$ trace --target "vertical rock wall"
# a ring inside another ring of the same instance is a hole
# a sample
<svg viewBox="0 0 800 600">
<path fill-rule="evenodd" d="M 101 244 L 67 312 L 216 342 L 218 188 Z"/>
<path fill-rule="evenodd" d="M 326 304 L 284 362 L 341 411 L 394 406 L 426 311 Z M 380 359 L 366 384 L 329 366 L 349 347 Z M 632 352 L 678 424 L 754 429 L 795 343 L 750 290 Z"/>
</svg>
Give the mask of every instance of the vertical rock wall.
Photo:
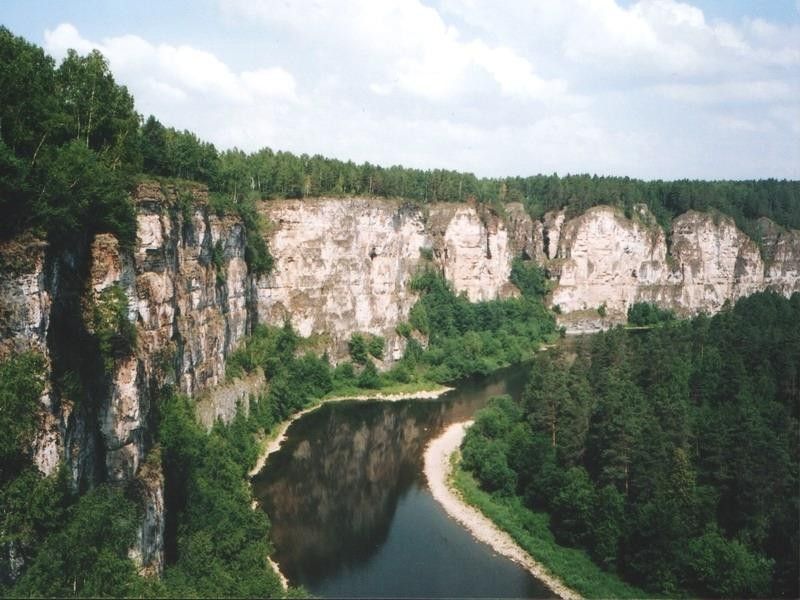
<svg viewBox="0 0 800 600">
<path fill-rule="evenodd" d="M 54 372 L 41 398 L 40 428 L 32 449 L 33 459 L 43 473 L 50 473 L 64 460 L 81 490 L 100 481 L 137 484 L 145 514 L 131 555 L 144 573 L 159 573 L 163 566 L 163 480 L 153 444 L 153 407 L 159 387 L 168 383 L 200 399 L 203 423 L 234 415 L 236 404 L 264 383 L 261 374 L 220 391 L 225 372 L 225 360 L 257 321 L 281 326 L 287 318 L 302 335 L 315 335 L 334 360 L 347 356 L 347 340 L 356 330 L 386 337 L 388 361 L 402 356 L 404 340 L 394 332 L 418 299 L 409 284 L 420 268 L 435 268 L 472 301 L 508 297 L 518 293 L 509 280 L 512 259 L 518 255 L 543 265 L 553 278 L 552 303 L 561 307 L 563 324 L 575 330 L 591 330 L 621 321 L 632 302 L 649 301 L 685 314 L 717 311 L 727 302 L 766 288 L 787 295 L 800 290 L 800 231 L 787 231 L 763 219 L 762 251 L 725 216 L 690 212 L 676 218 L 665 233 L 643 206 L 629 219 L 615 209 L 599 206 L 568 220 L 564 212 L 549 213 L 540 221 L 531 219 L 520 204 L 508 204 L 501 215 L 472 204 L 441 204 L 419 207 L 393 200 L 363 198 L 268 201 L 260 206 L 276 268 L 268 277 L 251 277 L 245 263 L 245 231 L 238 218 L 211 215 L 202 188 L 180 192 L 157 184 L 141 184 L 136 191 L 137 241 L 133 248 L 123 248 L 112 235 L 99 235 L 83 250 L 56 254 L 30 236 L 0 246 L 0 358 L 31 349 L 40 352 Z M 98 354 L 83 367 L 84 397 L 70 397 L 69 386 L 54 383 L 82 362 L 68 353 L 98 353 L 91 335 L 92 308 L 111 287 L 121 290 L 127 300 L 127 317 L 138 333 L 134 351 L 116 358 L 107 373 Z M 602 305 L 607 313 L 602 319 L 596 310 Z"/>
<path fill-rule="evenodd" d="M 276 262 L 274 273 L 257 281 L 258 321 L 279 325 L 287 318 L 302 335 L 318 334 L 328 337 L 326 346 L 334 360 L 346 356 L 348 339 L 355 330 L 383 336 L 387 341 L 387 357 L 391 360 L 399 359 L 403 351 L 403 338 L 395 333 L 396 324 L 406 320 L 418 296 L 408 286 L 416 272 L 426 263 L 440 270 L 458 292 L 463 292 L 473 301 L 509 296 L 517 292 L 508 280 L 513 256 L 524 247 L 535 255 L 541 244 L 531 218 L 517 210 L 516 228 L 525 239 L 513 240 L 504 221 L 490 212 L 480 213 L 474 205 L 440 204 L 419 209 L 399 201 L 371 198 L 321 199 L 266 201 L 261 208 L 262 214 L 269 223 L 269 246 Z"/>
<path fill-rule="evenodd" d="M 545 264 L 554 277 L 552 305 L 558 305 L 563 314 L 559 319 L 571 331 L 595 330 L 625 320 L 627 310 L 634 302 L 651 302 L 683 315 L 718 312 L 726 303 L 765 289 L 787 295 L 800 290 L 800 232 L 783 230 L 768 222 L 773 235 L 764 238 L 764 252 L 769 258 L 766 264 L 756 243 L 737 228 L 732 218 L 724 215 L 690 211 L 675 218 L 667 235 L 642 204 L 632 219 L 626 218 L 618 209 L 602 206 L 595 207 L 559 226 L 559 215 L 550 214 L 544 220 L 557 230 L 547 229 L 549 241 L 558 240 L 558 250 Z M 602 306 L 608 315 L 604 318 L 596 311 Z"/>
</svg>

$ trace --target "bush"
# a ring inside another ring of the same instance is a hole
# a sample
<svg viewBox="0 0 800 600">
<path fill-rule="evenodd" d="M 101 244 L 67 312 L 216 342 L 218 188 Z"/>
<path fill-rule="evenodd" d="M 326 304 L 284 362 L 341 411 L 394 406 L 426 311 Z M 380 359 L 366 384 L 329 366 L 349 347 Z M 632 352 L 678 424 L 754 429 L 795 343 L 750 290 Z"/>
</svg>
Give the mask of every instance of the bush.
<svg viewBox="0 0 800 600">
<path fill-rule="evenodd" d="M 643 302 L 639 302 L 632 305 L 628 310 L 628 324 L 635 326 L 650 326 L 670 322 L 676 319 L 673 311 L 669 310 L 663 310 L 652 304 Z"/>
<path fill-rule="evenodd" d="M 99 343 L 99 347 L 106 372 L 110 373 L 113 369 L 115 359 L 129 355 L 135 347 L 136 341 L 136 326 L 128 319 L 128 298 L 120 285 L 115 284 L 102 291 L 94 304 L 92 314 L 92 326 Z"/>
<path fill-rule="evenodd" d="M 53 597 L 84 596 L 92 597 L 130 595 L 137 584 L 137 576 L 134 566 L 127 553 L 134 540 L 138 520 L 135 506 L 120 491 L 108 485 L 101 485 L 83 495 L 77 503 L 67 511 L 66 523 L 61 530 L 46 539 L 33 561 L 13 591 L 14 596 L 49 596 Z"/>
<path fill-rule="evenodd" d="M 358 386 L 367 389 L 377 389 L 381 387 L 381 379 L 373 362 L 368 360 L 361 373 L 358 378 Z"/>
<path fill-rule="evenodd" d="M 34 352 L 25 352 L 11 357 L 0 364 L 0 484 L 9 476 L 8 469 L 23 455 L 27 455 L 36 429 L 38 405 L 45 383 L 45 362 L 43 356 Z"/>
<path fill-rule="evenodd" d="M 367 343 L 363 335 L 359 333 L 353 333 L 348 343 L 349 354 L 354 362 L 358 364 L 365 364 L 368 359 Z"/>
<path fill-rule="evenodd" d="M 385 342 L 384 338 L 380 336 L 372 336 L 367 345 L 368 353 L 372 356 L 377 359 L 382 360 L 384 352 Z"/>
<path fill-rule="evenodd" d="M 543 268 L 531 261 L 525 261 L 519 258 L 515 258 L 512 263 L 512 268 L 510 274 L 510 281 L 519 288 L 523 295 L 532 298 L 541 298 L 549 291 L 548 280 Z"/>
</svg>

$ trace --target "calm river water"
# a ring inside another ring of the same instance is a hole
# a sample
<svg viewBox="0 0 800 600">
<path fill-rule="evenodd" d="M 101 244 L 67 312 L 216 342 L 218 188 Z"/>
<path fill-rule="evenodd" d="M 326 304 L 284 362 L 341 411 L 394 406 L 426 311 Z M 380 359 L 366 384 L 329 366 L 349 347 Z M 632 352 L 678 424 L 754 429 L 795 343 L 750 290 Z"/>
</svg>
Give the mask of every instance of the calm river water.
<svg viewBox="0 0 800 600">
<path fill-rule="evenodd" d="M 328 404 L 294 422 L 281 449 L 270 457 L 267 466 L 253 480 L 254 493 L 272 521 L 271 538 L 276 550 L 274 557 L 292 584 L 301 585 L 313 595 L 323 597 L 551 597 L 544 586 L 523 569 L 474 540 L 469 533 L 449 517 L 430 494 L 422 471 L 423 453 L 428 441 L 451 423 L 467 420 L 494 395 L 506 393 L 518 395 L 524 384 L 525 368 L 509 368 L 488 378 L 461 383 L 457 389 L 437 400 L 342 402 Z"/>
</svg>

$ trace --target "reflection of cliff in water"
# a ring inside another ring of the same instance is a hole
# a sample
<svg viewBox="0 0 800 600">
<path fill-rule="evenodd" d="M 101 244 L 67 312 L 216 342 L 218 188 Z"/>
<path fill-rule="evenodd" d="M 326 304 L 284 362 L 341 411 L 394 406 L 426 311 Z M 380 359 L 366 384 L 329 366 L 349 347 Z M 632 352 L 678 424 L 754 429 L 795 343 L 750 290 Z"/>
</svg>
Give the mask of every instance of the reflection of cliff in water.
<svg viewBox="0 0 800 600">
<path fill-rule="evenodd" d="M 463 384 L 454 398 L 433 401 L 373 402 L 342 402 L 325 405 L 294 423 L 280 451 L 270 457 L 268 467 L 253 480 L 254 492 L 272 521 L 271 538 L 276 550 L 275 557 L 290 580 L 315 580 L 350 564 L 362 562 L 372 556 L 386 539 L 398 501 L 411 486 L 422 479 L 421 468 L 422 455 L 427 442 L 448 424 L 468 419 L 493 395 L 518 392 L 521 383 L 495 377 L 489 382 Z"/>
<path fill-rule="evenodd" d="M 386 411 L 383 404 L 328 404 L 293 426 L 292 434 L 282 451 L 271 458 L 270 469 L 254 482 L 255 491 L 272 520 L 271 536 L 277 550 L 276 558 L 293 581 L 301 568 L 319 575 L 339 567 L 343 563 L 365 559 L 385 538 L 399 498 L 415 479 L 416 457 L 427 436 L 430 421 L 441 423 L 442 406 L 430 404 L 406 404 L 398 410 Z"/>
</svg>

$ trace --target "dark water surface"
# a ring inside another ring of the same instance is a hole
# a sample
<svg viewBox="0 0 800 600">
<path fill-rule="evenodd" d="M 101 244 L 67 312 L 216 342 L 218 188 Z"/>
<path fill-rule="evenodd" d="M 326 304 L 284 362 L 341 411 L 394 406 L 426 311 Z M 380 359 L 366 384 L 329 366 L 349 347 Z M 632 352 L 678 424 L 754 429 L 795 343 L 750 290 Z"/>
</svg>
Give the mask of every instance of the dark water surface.
<svg viewBox="0 0 800 600">
<path fill-rule="evenodd" d="M 526 571 L 475 540 L 444 512 L 428 490 L 423 471 L 423 453 L 428 441 L 450 424 L 468 419 L 494 395 L 506 393 L 518 396 L 524 383 L 525 369 L 516 367 L 479 381 L 467 381 L 441 399 L 392 402 L 340 402 L 327 404 L 293 423 L 280 450 L 271 456 L 266 467 L 253 480 L 254 493 L 272 521 L 271 538 L 276 550 L 274 557 L 293 585 L 302 585 L 313 595 L 324 597 L 551 597 L 546 588 Z"/>
</svg>

